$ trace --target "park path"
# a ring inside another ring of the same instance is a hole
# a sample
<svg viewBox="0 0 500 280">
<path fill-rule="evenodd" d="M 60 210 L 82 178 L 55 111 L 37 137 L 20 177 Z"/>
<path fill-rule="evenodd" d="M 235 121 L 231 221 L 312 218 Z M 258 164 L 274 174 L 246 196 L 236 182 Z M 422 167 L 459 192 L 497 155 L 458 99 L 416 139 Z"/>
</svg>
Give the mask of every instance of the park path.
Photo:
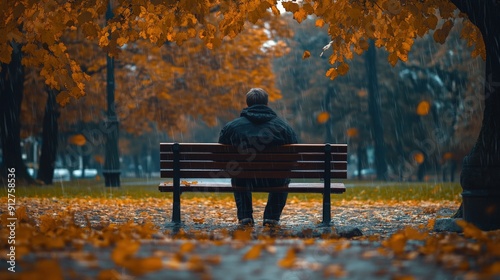
<svg viewBox="0 0 500 280">
<path fill-rule="evenodd" d="M 23 235 L 29 250 L 16 262 L 17 273 L 7 272 L 7 261 L 0 262 L 0 279 L 243 279 L 493 279 L 500 279 L 500 252 L 500 232 L 488 233 L 469 231 L 470 236 L 454 233 L 438 233 L 431 231 L 436 218 L 449 216 L 457 206 L 456 202 L 442 201 L 438 202 L 420 201 L 391 202 L 337 201 L 332 209 L 333 227 L 319 227 L 321 201 L 290 199 L 283 214 L 280 228 L 270 229 L 262 226 L 261 218 L 265 201 L 261 199 L 254 200 L 256 224 L 252 229 L 237 227 L 230 198 L 216 207 L 206 199 L 183 199 L 183 225 L 179 229 L 169 223 L 171 211 L 162 206 L 171 204 L 164 199 L 129 200 L 103 199 L 27 199 L 20 200 L 20 207 L 25 207 L 26 215 L 38 221 L 38 227 L 24 226 L 34 231 Z M 63 246 L 54 241 L 66 237 Z"/>
</svg>

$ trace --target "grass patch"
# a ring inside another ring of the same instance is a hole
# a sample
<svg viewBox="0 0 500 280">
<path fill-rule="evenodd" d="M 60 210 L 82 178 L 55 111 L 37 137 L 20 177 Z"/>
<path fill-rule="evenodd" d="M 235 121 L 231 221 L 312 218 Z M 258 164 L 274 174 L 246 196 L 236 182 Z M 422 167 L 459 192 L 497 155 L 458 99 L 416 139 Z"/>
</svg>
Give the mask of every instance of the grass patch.
<svg viewBox="0 0 500 280">
<path fill-rule="evenodd" d="M 172 193 L 159 193 L 157 185 L 159 181 L 150 181 L 145 184 L 144 180 L 132 179 L 122 179 L 122 187 L 105 187 L 103 181 L 87 180 L 76 180 L 69 182 L 59 182 L 52 185 L 44 186 L 26 186 L 20 185 L 16 186 L 16 197 L 54 197 L 69 198 L 80 197 L 103 198 L 135 198 L 137 199 L 155 197 L 153 198 L 172 198 Z M 392 201 L 407 201 L 411 200 L 432 201 L 439 201 L 443 200 L 452 201 L 460 201 L 460 194 L 462 190 L 459 183 L 409 183 L 385 182 L 378 184 L 375 182 L 352 181 L 344 180 L 348 190 L 343 194 L 337 195 L 332 195 L 332 200 Z M 186 193 L 182 195 L 183 198 L 198 197 L 202 196 L 207 197 L 216 197 L 223 198 L 232 197 L 232 193 Z M 321 199 L 321 194 L 299 194 L 293 193 L 288 196 L 306 201 L 310 199 Z M 255 199 L 265 199 L 268 195 L 265 193 L 254 193 Z M 3 186 L 0 190 L 0 195 L 7 198 L 7 187 Z"/>
</svg>

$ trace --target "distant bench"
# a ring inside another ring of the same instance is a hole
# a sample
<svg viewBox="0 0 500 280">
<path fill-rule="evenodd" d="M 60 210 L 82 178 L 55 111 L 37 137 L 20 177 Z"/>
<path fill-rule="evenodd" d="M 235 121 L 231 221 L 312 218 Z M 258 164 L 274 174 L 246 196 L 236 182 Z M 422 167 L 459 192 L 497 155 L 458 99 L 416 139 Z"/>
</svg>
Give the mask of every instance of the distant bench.
<svg viewBox="0 0 500 280">
<path fill-rule="evenodd" d="M 255 187 L 250 190 L 254 192 L 322 193 L 323 195 L 323 224 L 331 224 L 331 208 L 330 197 L 331 193 L 339 194 L 345 192 L 345 187 L 343 183 L 331 183 L 331 179 L 347 179 L 347 144 L 293 144 L 266 148 L 258 151 L 252 148 L 246 149 L 215 143 L 160 143 L 160 178 L 171 178 L 173 182 L 161 183 L 158 188 L 162 192 L 173 192 L 173 203 L 172 222 L 181 223 L 180 206 L 180 193 L 185 192 L 232 192 L 249 191 L 244 187 L 232 187 L 230 183 L 218 183 L 204 182 L 181 184 L 181 179 L 230 178 L 287 178 L 322 179 L 323 182 L 314 183 L 304 182 L 292 182 L 288 186 L 276 187 Z"/>
</svg>

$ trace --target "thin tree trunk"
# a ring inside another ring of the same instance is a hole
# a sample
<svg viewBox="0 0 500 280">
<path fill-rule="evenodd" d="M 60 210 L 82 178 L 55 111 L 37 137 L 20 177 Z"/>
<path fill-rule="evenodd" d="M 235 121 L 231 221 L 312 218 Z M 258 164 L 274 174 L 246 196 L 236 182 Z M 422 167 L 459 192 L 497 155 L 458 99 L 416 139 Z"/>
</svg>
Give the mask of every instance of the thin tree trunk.
<svg viewBox="0 0 500 280">
<path fill-rule="evenodd" d="M 388 177 L 385 150 L 384 133 L 381 115 L 380 102 L 376 64 L 377 60 L 376 55 L 376 48 L 373 40 L 370 40 L 370 45 L 365 55 L 366 74 L 368 78 L 369 113 L 372 124 L 372 131 L 374 138 L 375 161 L 377 177 L 378 180 L 387 180 Z"/>
<path fill-rule="evenodd" d="M 1 65 L 0 80 L 0 130 L 3 160 L 3 164 L 1 168 L 1 176 L 4 177 L 7 173 L 7 169 L 15 168 L 15 175 L 17 180 L 23 180 L 29 183 L 35 182 L 28 172 L 26 166 L 22 160 L 22 156 L 20 130 L 20 115 L 24 86 L 24 68 L 21 63 L 22 57 L 21 46 L 12 42 L 13 50 L 11 63 Z"/>
<path fill-rule="evenodd" d="M 120 169 L 118 145 L 119 133 L 119 124 L 115 109 L 115 97 L 114 99 L 115 87 L 114 62 L 114 58 L 108 54 L 107 57 L 107 119 L 105 124 L 107 132 L 105 150 L 105 160 L 103 174 L 105 178 L 105 187 L 120 187 Z M 106 21 L 110 20 L 113 16 L 111 6 L 111 2 L 109 2 L 106 14 Z"/>
<path fill-rule="evenodd" d="M 46 184 L 52 184 L 55 166 L 57 152 L 58 140 L 58 121 L 59 113 L 57 109 L 56 97 L 54 91 L 49 89 L 43 122 L 42 143 L 41 154 L 39 164 L 38 179 L 42 181 Z"/>
</svg>

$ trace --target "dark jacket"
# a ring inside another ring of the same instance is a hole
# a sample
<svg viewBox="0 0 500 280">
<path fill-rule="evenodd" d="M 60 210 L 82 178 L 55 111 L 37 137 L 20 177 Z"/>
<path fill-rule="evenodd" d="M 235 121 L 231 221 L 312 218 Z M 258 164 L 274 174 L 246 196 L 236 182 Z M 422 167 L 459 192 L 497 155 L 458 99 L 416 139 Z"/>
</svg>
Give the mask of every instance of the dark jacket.
<svg viewBox="0 0 500 280">
<path fill-rule="evenodd" d="M 297 143 L 297 136 L 291 127 L 276 115 L 272 109 L 264 105 L 255 105 L 243 109 L 239 117 L 225 125 L 220 134 L 218 143 L 227 144 L 240 147 L 243 151 L 246 148 L 256 149 L 257 152 L 265 147 Z M 232 185 L 252 187 L 253 186 L 278 186 L 290 183 L 290 179 L 232 179 Z"/>
</svg>

